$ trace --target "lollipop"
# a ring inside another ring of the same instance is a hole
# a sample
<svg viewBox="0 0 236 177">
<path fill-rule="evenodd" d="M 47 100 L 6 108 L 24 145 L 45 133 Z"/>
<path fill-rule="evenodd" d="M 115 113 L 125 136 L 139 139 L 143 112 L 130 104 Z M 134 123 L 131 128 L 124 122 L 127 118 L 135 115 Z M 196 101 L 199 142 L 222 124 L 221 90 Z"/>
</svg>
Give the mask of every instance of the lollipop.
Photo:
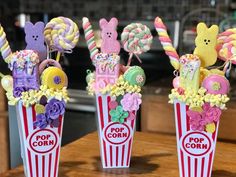
<svg viewBox="0 0 236 177">
<path fill-rule="evenodd" d="M 10 63 L 11 57 L 12 54 L 11 49 L 8 42 L 6 38 L 6 35 L 0 23 L 0 50 L 3 58 L 6 63 Z"/>
<path fill-rule="evenodd" d="M 88 48 L 90 52 L 90 58 L 93 60 L 94 59 L 96 54 L 98 54 L 99 51 L 98 51 L 94 37 L 94 33 L 92 27 L 92 25 L 90 23 L 88 18 L 86 17 L 85 17 L 82 19 L 83 23 L 82 25 L 84 30 L 86 42 L 88 46 Z"/>
<path fill-rule="evenodd" d="M 233 29 L 229 29 L 222 33 L 218 35 L 217 43 L 217 47 L 216 48 L 218 53 L 218 57 L 222 60 L 226 61 L 230 61 L 231 63 L 236 64 L 236 58 L 235 60 L 236 50 L 236 30 L 234 27 Z"/>
<path fill-rule="evenodd" d="M 49 47 L 52 51 L 58 51 L 57 60 L 58 61 L 60 57 L 60 53 L 71 53 L 73 48 L 75 47 L 79 39 L 79 32 L 78 27 L 71 19 L 64 17 L 56 17 L 58 18 L 53 18 L 46 26 L 44 30 L 44 34 L 46 42 Z"/>
<path fill-rule="evenodd" d="M 131 24 L 125 27 L 121 35 L 121 41 L 123 45 L 125 51 L 129 52 L 130 54 L 130 55 L 127 66 L 128 65 L 129 66 L 131 62 L 131 57 L 132 59 L 133 54 L 136 55 L 137 59 L 141 62 L 141 61 L 137 55 L 138 55 L 144 52 L 146 52 L 151 49 L 150 48 L 152 41 L 153 38 L 150 31 L 148 27 L 140 23 L 131 23 Z"/>
<path fill-rule="evenodd" d="M 159 38 L 162 45 L 164 49 L 166 54 L 169 56 L 170 60 L 170 62 L 175 69 L 178 70 L 179 68 L 179 56 L 172 44 L 172 42 L 167 32 L 166 26 L 164 24 L 161 19 L 162 18 L 156 17 L 154 24 L 157 32 L 158 32 Z"/>
</svg>

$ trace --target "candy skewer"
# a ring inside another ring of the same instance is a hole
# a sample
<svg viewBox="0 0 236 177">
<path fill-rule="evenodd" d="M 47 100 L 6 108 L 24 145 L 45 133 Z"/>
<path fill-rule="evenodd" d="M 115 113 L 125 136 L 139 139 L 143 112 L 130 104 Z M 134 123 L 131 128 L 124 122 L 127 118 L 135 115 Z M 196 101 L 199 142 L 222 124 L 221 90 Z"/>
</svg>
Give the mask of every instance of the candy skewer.
<svg viewBox="0 0 236 177">
<path fill-rule="evenodd" d="M 0 23 L 0 51 L 3 58 L 6 63 L 10 63 L 12 52 L 8 42 L 6 38 L 6 35 L 2 26 L 1 25 Z"/>
<path fill-rule="evenodd" d="M 175 48 L 173 47 L 172 42 L 167 32 L 166 26 L 164 24 L 161 19 L 162 18 L 156 17 L 154 24 L 157 32 L 158 32 L 159 38 L 162 45 L 165 51 L 165 52 L 169 57 L 170 58 L 170 62 L 175 69 L 178 70 L 179 68 L 179 56 Z"/>
<path fill-rule="evenodd" d="M 92 59 L 93 61 L 95 57 L 99 52 L 99 50 L 97 48 L 94 36 L 94 34 L 91 23 L 90 23 L 88 18 L 87 17 L 83 17 L 82 22 L 82 24 L 84 31 L 86 42 L 87 43 L 90 54 L 91 61 Z"/>
</svg>

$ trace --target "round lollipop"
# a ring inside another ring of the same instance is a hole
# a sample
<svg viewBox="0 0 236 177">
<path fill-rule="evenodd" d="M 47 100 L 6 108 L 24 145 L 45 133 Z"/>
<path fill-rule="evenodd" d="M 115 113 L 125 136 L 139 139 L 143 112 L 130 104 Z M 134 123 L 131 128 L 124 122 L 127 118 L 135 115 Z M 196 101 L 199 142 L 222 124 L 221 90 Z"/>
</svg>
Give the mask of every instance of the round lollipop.
<svg viewBox="0 0 236 177">
<path fill-rule="evenodd" d="M 141 61 L 137 55 L 144 53 L 142 52 L 146 52 L 150 49 L 152 42 L 153 37 L 152 36 L 150 30 L 147 26 L 140 23 L 131 23 L 131 24 L 125 27 L 121 35 L 121 41 L 123 45 L 125 51 L 129 52 L 130 54 L 130 55 L 127 66 L 128 65 L 129 66 L 131 62 L 131 59 L 133 55 L 136 55 L 137 59 L 141 62 Z"/>
<path fill-rule="evenodd" d="M 79 32 L 78 27 L 71 19 L 64 17 L 56 17 L 58 18 L 54 18 L 48 23 L 47 24 L 44 30 L 44 32 L 45 40 L 51 51 L 58 51 L 57 60 L 58 61 L 59 61 L 60 55 L 60 53 L 71 53 L 73 48 L 75 47 L 79 39 Z"/>
</svg>

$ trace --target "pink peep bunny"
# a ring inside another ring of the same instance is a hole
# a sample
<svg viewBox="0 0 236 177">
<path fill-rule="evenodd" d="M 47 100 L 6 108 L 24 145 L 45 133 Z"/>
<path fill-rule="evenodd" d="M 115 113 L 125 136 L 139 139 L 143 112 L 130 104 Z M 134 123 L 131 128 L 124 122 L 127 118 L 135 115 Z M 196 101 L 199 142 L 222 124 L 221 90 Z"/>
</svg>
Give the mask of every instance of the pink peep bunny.
<svg viewBox="0 0 236 177">
<path fill-rule="evenodd" d="M 120 50 L 120 44 L 118 40 L 117 39 L 118 34 L 116 30 L 118 24 L 118 20 L 116 18 L 112 18 L 108 23 L 107 20 L 103 18 L 103 19 L 100 20 L 99 25 L 100 23 L 101 33 L 102 40 L 101 47 L 101 52 L 109 54 L 114 53 L 119 54 Z"/>
</svg>

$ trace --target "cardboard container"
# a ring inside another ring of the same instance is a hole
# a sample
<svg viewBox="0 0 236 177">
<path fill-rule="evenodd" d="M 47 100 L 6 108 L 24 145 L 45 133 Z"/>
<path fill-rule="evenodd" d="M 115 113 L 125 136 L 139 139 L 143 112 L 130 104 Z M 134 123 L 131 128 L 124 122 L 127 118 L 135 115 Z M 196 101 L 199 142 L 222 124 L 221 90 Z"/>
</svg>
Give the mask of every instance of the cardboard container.
<svg viewBox="0 0 236 177">
<path fill-rule="evenodd" d="M 36 119 L 36 114 L 34 105 L 26 108 L 27 107 L 23 106 L 20 100 L 17 105 L 17 117 L 20 137 L 21 145 L 21 155 L 23 160 L 25 176 L 28 177 L 54 177 L 58 176 L 59 157 L 60 153 L 62 132 L 63 124 L 63 116 L 59 116 L 60 124 L 58 127 L 52 127 L 48 126 L 48 127 L 44 129 L 40 129 L 33 126 L 33 123 Z"/>
<path fill-rule="evenodd" d="M 135 119 L 133 120 L 126 120 L 123 124 L 119 123 L 115 123 L 111 121 L 111 118 L 109 114 L 110 109 L 109 109 L 108 105 L 111 99 L 111 96 L 107 95 L 98 94 L 96 95 L 97 117 L 98 131 L 100 147 L 100 154 L 103 168 L 128 168 L 130 164 L 131 153 L 134 133 L 135 129 Z"/>
<path fill-rule="evenodd" d="M 211 177 L 213 162 L 215 152 L 219 122 L 216 125 L 216 131 L 213 133 L 208 133 L 204 131 L 194 131 L 190 129 L 190 125 L 189 121 L 190 119 L 186 113 L 189 108 L 186 104 L 178 101 L 175 101 L 174 105 L 175 111 L 176 132 L 177 144 L 178 157 L 179 169 L 180 177 Z"/>
</svg>

